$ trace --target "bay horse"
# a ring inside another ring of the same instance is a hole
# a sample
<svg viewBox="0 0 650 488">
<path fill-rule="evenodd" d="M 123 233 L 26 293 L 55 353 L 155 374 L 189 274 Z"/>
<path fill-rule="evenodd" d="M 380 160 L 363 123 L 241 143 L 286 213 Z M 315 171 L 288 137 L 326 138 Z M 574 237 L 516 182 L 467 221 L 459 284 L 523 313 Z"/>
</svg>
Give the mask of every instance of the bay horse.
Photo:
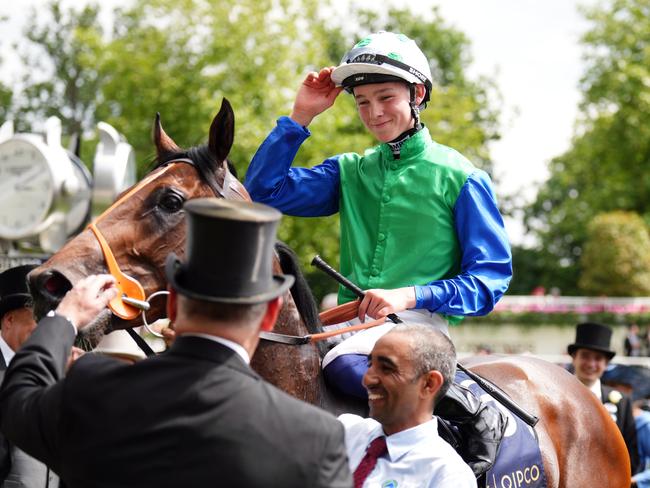
<svg viewBox="0 0 650 488">
<path fill-rule="evenodd" d="M 87 228 L 30 275 L 30 286 L 34 296 L 37 315 L 52 309 L 73 285 L 86 275 L 107 272 L 106 259 L 99 240 L 104 240 L 120 270 L 140 282 L 146 297 L 166 288 L 164 261 L 170 251 L 183 255 L 185 236 L 183 204 L 187 199 L 210 196 L 246 200 L 250 199 L 245 189 L 233 175 L 227 159 L 234 137 L 234 113 L 226 99 L 211 125 L 207 145 L 183 150 L 165 133 L 157 116 L 154 126 L 154 141 L 157 152 L 157 165 L 145 179 L 123 194 L 94 224 L 99 233 Z M 536 429 L 549 488 L 627 487 L 630 483 L 630 466 L 626 448 L 618 429 L 596 397 L 562 368 L 532 357 L 483 357 L 469 359 L 464 364 L 499 387 L 522 407 L 540 418 Z M 300 399 L 333 410 L 342 406 L 333 404 L 337 399 L 324 383 L 320 370 L 321 349 L 313 343 L 296 346 L 262 341 L 251 364 L 265 379 Z M 295 274 L 297 281 L 291 293 L 286 294 L 275 332 L 298 336 L 320 331 L 316 306 L 294 257 L 281 248 L 274 271 Z M 107 331 L 141 325 L 141 318 L 120 318 L 107 312 L 101 316 L 99 327 Z M 163 303 L 154 301 L 148 318 L 164 317 Z"/>
</svg>

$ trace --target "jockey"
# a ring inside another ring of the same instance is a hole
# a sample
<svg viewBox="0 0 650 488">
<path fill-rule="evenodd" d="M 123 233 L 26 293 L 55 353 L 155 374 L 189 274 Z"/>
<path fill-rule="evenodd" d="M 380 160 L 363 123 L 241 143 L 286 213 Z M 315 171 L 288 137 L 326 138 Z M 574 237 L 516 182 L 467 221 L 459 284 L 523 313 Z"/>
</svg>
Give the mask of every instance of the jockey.
<svg viewBox="0 0 650 488">
<path fill-rule="evenodd" d="M 466 315 L 484 315 L 490 312 L 508 287 L 512 272 L 510 247 L 489 177 L 456 151 L 435 142 L 419 118 L 430 97 L 433 84 L 429 62 L 413 40 L 403 35 L 380 31 L 361 40 L 344 56 L 340 65 L 308 74 L 296 96 L 291 117 L 281 117 L 252 160 L 244 183 L 253 200 L 269 204 L 292 216 L 322 216 L 340 212 L 340 272 L 367 292 L 359 307 L 359 321 L 397 313 L 406 322 L 424 322 L 448 334 L 448 324 L 456 324 Z M 342 89 L 353 94 L 362 123 L 381 143 L 361 154 L 349 153 L 333 156 L 313 168 L 290 167 L 301 144 L 310 134 L 307 127 L 316 116 L 331 107 Z M 488 470 L 493 461 L 506 422 L 499 411 L 481 403 L 462 387 L 455 384 L 436 409 L 437 414 L 455 422 L 465 436 L 471 437 L 463 456 L 477 475 Z M 376 340 L 393 327 L 390 322 L 358 333 L 332 349 L 323 360 L 325 378 L 344 392 L 367 399 L 361 380 L 367 368 L 367 358 Z M 344 288 L 339 288 L 339 304 L 357 298 Z"/>
</svg>

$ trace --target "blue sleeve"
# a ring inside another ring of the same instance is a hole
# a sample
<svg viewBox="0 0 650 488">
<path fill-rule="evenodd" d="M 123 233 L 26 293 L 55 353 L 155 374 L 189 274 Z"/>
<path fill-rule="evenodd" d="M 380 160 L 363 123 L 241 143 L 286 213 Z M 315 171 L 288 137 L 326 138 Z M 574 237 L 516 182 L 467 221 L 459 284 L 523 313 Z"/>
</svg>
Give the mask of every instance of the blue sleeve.
<svg viewBox="0 0 650 488">
<path fill-rule="evenodd" d="M 301 144 L 311 134 L 306 128 L 301 126 L 288 117 L 278 118 L 277 127 L 271 132 L 256 152 L 248 168 L 244 184 L 253 200 L 270 205 L 288 215 L 310 217 L 331 215 L 338 212 L 339 200 L 339 171 L 338 156 L 333 157 L 312 168 L 292 168 L 291 165 Z"/>
<path fill-rule="evenodd" d="M 507 289 L 512 275 L 512 255 L 507 235 L 488 176 L 484 171 L 476 171 L 470 175 L 462 188 L 454 208 L 455 226 L 461 249 L 461 273 L 453 278 L 433 281 L 427 285 L 415 287 L 416 295 L 416 308 L 425 308 L 435 312 L 450 315 L 487 315 Z"/>
</svg>

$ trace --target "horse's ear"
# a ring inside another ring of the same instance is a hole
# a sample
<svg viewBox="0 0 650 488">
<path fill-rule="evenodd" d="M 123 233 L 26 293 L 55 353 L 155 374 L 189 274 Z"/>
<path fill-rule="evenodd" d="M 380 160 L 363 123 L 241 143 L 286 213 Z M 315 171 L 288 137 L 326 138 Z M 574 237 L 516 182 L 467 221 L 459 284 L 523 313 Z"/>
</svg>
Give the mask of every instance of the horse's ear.
<svg viewBox="0 0 650 488">
<path fill-rule="evenodd" d="M 212 122 L 210 129 L 208 146 L 211 153 L 216 156 L 217 161 L 221 161 L 225 160 L 232 146 L 234 138 L 234 113 L 228 100 L 224 98 L 219 112 Z"/>
<path fill-rule="evenodd" d="M 167 155 L 180 152 L 181 150 L 179 146 L 166 134 L 162 127 L 161 121 L 159 112 L 156 116 L 153 129 L 153 137 L 157 152 L 158 160 L 160 161 L 164 160 Z"/>
</svg>

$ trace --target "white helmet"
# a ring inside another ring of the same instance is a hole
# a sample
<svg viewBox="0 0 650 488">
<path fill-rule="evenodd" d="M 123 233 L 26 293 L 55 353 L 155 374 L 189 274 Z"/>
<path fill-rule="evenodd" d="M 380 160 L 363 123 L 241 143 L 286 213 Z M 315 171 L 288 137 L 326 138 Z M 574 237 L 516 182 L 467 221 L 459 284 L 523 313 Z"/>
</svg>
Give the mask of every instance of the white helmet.
<svg viewBox="0 0 650 488">
<path fill-rule="evenodd" d="M 425 84 L 426 92 L 422 105 L 429 100 L 432 87 L 432 77 L 428 60 L 413 40 L 404 35 L 383 31 L 370 35 L 361 40 L 347 53 L 343 57 L 340 64 L 332 73 L 331 78 L 337 86 L 342 86 L 348 91 L 359 85 L 401 80 L 414 84 Z"/>
</svg>

